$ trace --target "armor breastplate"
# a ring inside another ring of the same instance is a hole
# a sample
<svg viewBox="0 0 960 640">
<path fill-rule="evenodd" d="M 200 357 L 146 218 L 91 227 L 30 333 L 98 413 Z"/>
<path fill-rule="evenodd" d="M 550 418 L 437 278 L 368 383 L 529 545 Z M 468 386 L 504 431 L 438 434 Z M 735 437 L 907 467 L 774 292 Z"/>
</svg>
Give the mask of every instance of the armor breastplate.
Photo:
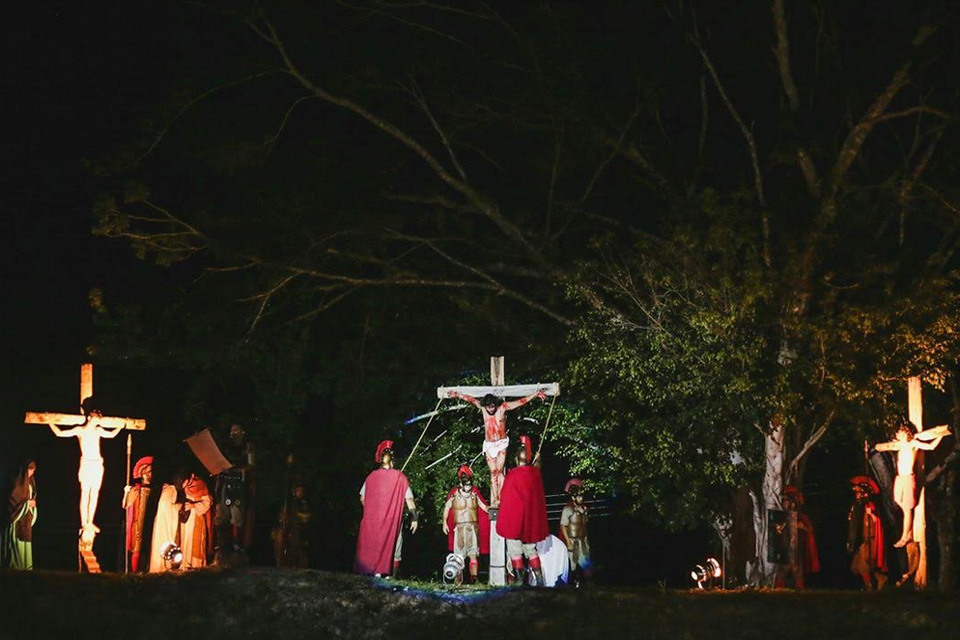
<svg viewBox="0 0 960 640">
<path fill-rule="evenodd" d="M 587 515 L 586 510 L 578 506 L 573 508 L 573 512 L 570 517 L 568 528 L 570 537 L 575 539 L 587 537 Z"/>
<path fill-rule="evenodd" d="M 465 497 L 459 489 L 454 495 L 451 509 L 453 513 L 453 519 L 455 524 L 470 523 L 474 523 L 478 522 L 478 501 L 474 493 Z"/>
</svg>

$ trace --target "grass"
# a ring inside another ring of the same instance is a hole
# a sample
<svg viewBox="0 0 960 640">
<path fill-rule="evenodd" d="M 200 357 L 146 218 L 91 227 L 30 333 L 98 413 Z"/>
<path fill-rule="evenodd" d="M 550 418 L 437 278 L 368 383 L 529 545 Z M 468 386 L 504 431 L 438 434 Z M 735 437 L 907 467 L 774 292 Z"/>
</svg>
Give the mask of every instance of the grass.
<svg viewBox="0 0 960 640">
<path fill-rule="evenodd" d="M 821 638 L 952 638 L 960 618 L 960 602 L 954 597 L 931 593 L 889 592 L 872 595 L 849 591 L 750 591 L 704 592 L 595 587 L 567 590 L 492 588 L 481 585 L 453 586 L 414 580 L 383 580 L 336 573 L 253 568 L 244 570 L 211 570 L 183 575 L 140 576 L 110 575 L 92 576 L 58 572 L 0 573 L 0 591 L 4 596 L 0 610 L 0 639 L 29 637 L 224 638 L 390 638 L 603 638 L 674 639 L 729 638 L 762 639 Z"/>
</svg>

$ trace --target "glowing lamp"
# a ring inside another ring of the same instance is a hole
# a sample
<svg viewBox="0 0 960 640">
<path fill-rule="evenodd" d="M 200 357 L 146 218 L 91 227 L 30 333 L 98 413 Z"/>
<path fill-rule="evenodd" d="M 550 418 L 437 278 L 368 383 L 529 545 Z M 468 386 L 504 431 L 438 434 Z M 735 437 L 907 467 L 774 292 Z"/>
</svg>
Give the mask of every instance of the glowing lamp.
<svg viewBox="0 0 960 640">
<path fill-rule="evenodd" d="M 460 584 L 462 580 L 462 573 L 465 566 L 464 558 L 455 553 L 451 553 L 447 555 L 442 572 L 444 583 Z"/>
<path fill-rule="evenodd" d="M 173 542 L 168 542 L 162 547 L 161 556 L 164 562 L 165 567 L 170 570 L 177 570 L 181 567 L 183 559 L 183 554 L 181 548 Z"/>
<path fill-rule="evenodd" d="M 698 590 L 706 590 L 712 588 L 713 582 L 722 576 L 722 570 L 719 562 L 715 558 L 711 557 L 706 560 L 704 565 L 699 564 L 690 572 L 691 578 L 696 582 Z"/>
</svg>

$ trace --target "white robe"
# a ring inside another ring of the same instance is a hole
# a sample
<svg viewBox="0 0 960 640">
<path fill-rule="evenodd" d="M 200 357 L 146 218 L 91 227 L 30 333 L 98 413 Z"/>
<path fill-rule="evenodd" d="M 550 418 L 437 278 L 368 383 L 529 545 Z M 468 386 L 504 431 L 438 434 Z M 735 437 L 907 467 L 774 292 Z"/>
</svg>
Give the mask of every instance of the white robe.
<svg viewBox="0 0 960 640">
<path fill-rule="evenodd" d="M 545 586 L 550 587 L 558 586 L 558 583 L 566 585 L 568 581 L 569 565 L 569 559 L 566 545 L 557 536 L 551 535 L 537 544 L 537 552 L 540 557 Z"/>
<path fill-rule="evenodd" d="M 177 543 L 179 519 L 179 504 L 176 503 L 177 493 L 176 486 L 164 484 L 161 491 L 152 536 L 149 572 L 154 573 L 168 571 L 161 554 L 165 545 L 170 542 Z"/>
<path fill-rule="evenodd" d="M 198 502 L 194 503 L 193 509 L 188 510 L 190 514 L 186 523 L 181 524 L 180 531 L 181 548 L 184 556 L 183 563 L 183 569 L 193 569 L 206 567 L 206 549 L 207 531 L 204 516 L 210 509 L 212 505 L 212 500 L 209 494 L 204 494 Z M 199 533 L 196 527 L 200 527 Z"/>
</svg>

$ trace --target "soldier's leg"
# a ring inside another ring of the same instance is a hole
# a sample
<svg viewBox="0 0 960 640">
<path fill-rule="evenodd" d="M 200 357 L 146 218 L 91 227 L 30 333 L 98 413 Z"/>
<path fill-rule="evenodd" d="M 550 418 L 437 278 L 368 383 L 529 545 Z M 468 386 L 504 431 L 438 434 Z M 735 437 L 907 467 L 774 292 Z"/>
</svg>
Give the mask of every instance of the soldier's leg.
<svg viewBox="0 0 960 640">
<path fill-rule="evenodd" d="M 402 555 L 403 534 L 402 533 L 398 533 L 394 551 L 393 562 L 393 566 L 391 574 L 394 577 L 398 577 Z"/>
</svg>

